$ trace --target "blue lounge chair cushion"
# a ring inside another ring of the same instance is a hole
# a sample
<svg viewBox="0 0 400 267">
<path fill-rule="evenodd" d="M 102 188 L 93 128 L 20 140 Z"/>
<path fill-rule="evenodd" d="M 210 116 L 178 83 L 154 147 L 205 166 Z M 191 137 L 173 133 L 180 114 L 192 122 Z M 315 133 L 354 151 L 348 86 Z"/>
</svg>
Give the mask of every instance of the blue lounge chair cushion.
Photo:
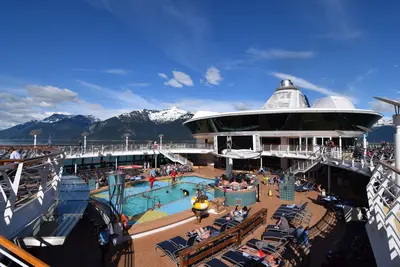
<svg viewBox="0 0 400 267">
<path fill-rule="evenodd" d="M 180 236 L 178 236 L 171 238 L 169 241 L 171 242 L 179 247 L 186 247 L 187 245 L 187 240 Z"/>
<path fill-rule="evenodd" d="M 156 244 L 156 247 L 160 248 L 165 254 L 168 254 L 174 255 L 181 249 L 178 246 L 168 240 L 167 240 Z M 167 253 L 164 252 L 169 252 Z"/>
<path fill-rule="evenodd" d="M 273 231 L 265 231 L 262 235 L 262 239 L 277 240 L 279 240 L 283 238 L 288 238 L 293 237 L 292 233 L 285 232 Z"/>
<path fill-rule="evenodd" d="M 253 260 L 245 256 L 241 253 L 236 251 L 229 251 L 224 254 L 223 254 L 221 258 L 230 262 L 234 264 L 236 264 L 240 266 L 243 266 L 250 261 L 252 261 Z"/>
<path fill-rule="evenodd" d="M 276 251 L 277 248 L 278 247 L 270 243 L 265 243 L 265 246 L 261 249 L 265 252 L 269 252 L 268 253 Z M 261 240 L 253 238 L 254 239 L 250 239 L 246 244 L 247 246 L 255 249 L 259 249 L 257 245 L 258 242 L 262 242 Z"/>
<path fill-rule="evenodd" d="M 227 265 L 220 260 L 215 258 L 205 263 L 205 267 L 228 267 L 228 265 Z"/>
</svg>

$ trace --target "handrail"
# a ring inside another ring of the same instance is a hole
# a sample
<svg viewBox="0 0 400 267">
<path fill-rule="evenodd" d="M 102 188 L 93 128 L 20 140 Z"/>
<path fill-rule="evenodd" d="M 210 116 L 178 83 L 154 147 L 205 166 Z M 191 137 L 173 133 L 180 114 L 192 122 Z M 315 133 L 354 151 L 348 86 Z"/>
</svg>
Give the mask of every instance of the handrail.
<svg viewBox="0 0 400 267">
<path fill-rule="evenodd" d="M 323 152 L 324 147 L 322 146 L 320 146 L 320 148 L 312 154 L 306 159 L 303 161 L 306 162 L 310 160 L 314 160 L 314 158 L 319 158 L 315 156 L 319 153 L 320 155 L 322 151 Z M 300 167 L 298 162 L 294 164 L 287 169 L 288 174 L 289 173 L 294 172 L 292 171 L 296 168 L 299 168 Z"/>
<path fill-rule="evenodd" d="M 383 235 L 379 235 L 375 238 L 383 242 L 387 242 L 390 253 L 391 260 L 400 255 L 400 235 L 399 231 L 400 219 L 399 213 L 400 201 L 400 186 L 394 182 L 392 176 L 400 173 L 400 170 L 382 161 L 379 161 L 372 174 L 369 182 L 366 188 L 369 206 L 368 219 L 369 217 L 369 227 L 378 228 L 376 229 L 387 232 Z M 396 253 L 391 253 L 392 251 L 396 251 Z M 390 200 L 387 201 L 388 196 Z"/>
<path fill-rule="evenodd" d="M 229 245 L 239 245 L 244 238 L 247 233 L 252 231 L 255 228 L 249 229 L 252 227 L 260 225 L 262 223 L 266 223 L 267 213 L 267 208 L 263 208 L 258 211 L 240 223 L 236 226 L 229 229 L 222 233 L 198 243 L 179 252 L 179 266 L 185 267 L 193 263 L 195 263 L 219 250 Z M 193 258 L 189 258 L 192 253 L 194 253 Z M 218 245 L 214 245 L 217 241 L 217 244 Z M 218 242 L 219 241 L 224 241 L 222 242 Z"/>
<path fill-rule="evenodd" d="M 22 159 L 12 159 L 0 160 L 0 164 L 1 165 L 1 163 L 8 163 L 3 166 L 0 166 L 0 170 L 1 169 L 5 169 L 8 165 L 14 165 L 23 162 L 25 166 L 27 165 L 34 164 L 41 160 L 45 158 L 54 157 L 62 154 L 62 151 L 57 149 L 53 147 L 41 146 L 34 147 L 30 146 L 14 146 L 14 149 L 35 149 L 43 152 L 47 152 L 49 153 L 39 156 L 30 158 Z M 4 147 L 0 146 L 0 149 L 4 149 Z"/>
<path fill-rule="evenodd" d="M 16 245 L 4 237 L 0 235 L 0 247 L 3 247 L 9 251 L 13 254 L 18 256 L 20 258 L 32 265 L 36 267 L 50 267 L 47 264 L 35 257 L 31 254 Z M 14 261 L 14 259 L 10 257 L 9 256 L 10 260 Z M 4 255 L 4 256 L 8 257 L 5 255 Z"/>
</svg>

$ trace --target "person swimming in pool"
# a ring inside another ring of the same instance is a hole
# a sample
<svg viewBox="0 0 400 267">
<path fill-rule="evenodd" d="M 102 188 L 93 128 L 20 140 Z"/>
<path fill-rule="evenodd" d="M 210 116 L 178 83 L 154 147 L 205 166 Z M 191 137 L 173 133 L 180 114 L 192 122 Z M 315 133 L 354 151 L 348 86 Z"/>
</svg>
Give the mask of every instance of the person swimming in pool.
<svg viewBox="0 0 400 267">
<path fill-rule="evenodd" d="M 184 196 L 185 197 L 189 196 L 189 191 L 185 189 L 181 188 L 181 190 Z"/>
</svg>

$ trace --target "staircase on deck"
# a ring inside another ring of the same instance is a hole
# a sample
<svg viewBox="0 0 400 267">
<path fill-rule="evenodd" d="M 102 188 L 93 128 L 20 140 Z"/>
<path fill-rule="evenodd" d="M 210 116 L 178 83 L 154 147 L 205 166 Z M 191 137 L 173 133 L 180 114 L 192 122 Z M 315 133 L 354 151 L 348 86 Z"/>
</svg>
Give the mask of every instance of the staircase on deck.
<svg viewBox="0 0 400 267">
<path fill-rule="evenodd" d="M 189 165 L 193 167 L 193 162 L 190 161 L 186 158 L 179 154 L 176 154 L 167 149 L 163 148 L 159 148 L 159 152 L 173 162 L 178 163 L 184 165 Z"/>
<path fill-rule="evenodd" d="M 323 158 L 323 148 L 321 148 L 314 153 L 304 161 L 300 162 L 298 162 L 293 165 L 288 169 L 288 173 L 295 175 L 299 173 L 304 173 L 310 170 L 315 166 L 321 162 Z"/>
</svg>

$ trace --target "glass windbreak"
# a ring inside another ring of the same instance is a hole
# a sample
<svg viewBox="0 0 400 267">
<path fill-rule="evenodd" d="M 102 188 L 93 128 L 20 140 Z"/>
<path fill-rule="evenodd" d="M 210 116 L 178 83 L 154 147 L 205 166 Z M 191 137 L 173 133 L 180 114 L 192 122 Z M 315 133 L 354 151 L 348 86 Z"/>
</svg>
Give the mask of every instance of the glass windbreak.
<svg viewBox="0 0 400 267">
<path fill-rule="evenodd" d="M 355 125 L 360 125 L 369 128 L 380 118 L 379 115 L 371 114 L 349 113 L 280 113 L 278 114 L 258 114 L 250 115 L 228 116 L 206 119 L 187 123 L 186 125 L 192 133 L 226 132 L 247 131 L 313 131 L 336 130 L 343 130 L 360 131 Z"/>
</svg>

